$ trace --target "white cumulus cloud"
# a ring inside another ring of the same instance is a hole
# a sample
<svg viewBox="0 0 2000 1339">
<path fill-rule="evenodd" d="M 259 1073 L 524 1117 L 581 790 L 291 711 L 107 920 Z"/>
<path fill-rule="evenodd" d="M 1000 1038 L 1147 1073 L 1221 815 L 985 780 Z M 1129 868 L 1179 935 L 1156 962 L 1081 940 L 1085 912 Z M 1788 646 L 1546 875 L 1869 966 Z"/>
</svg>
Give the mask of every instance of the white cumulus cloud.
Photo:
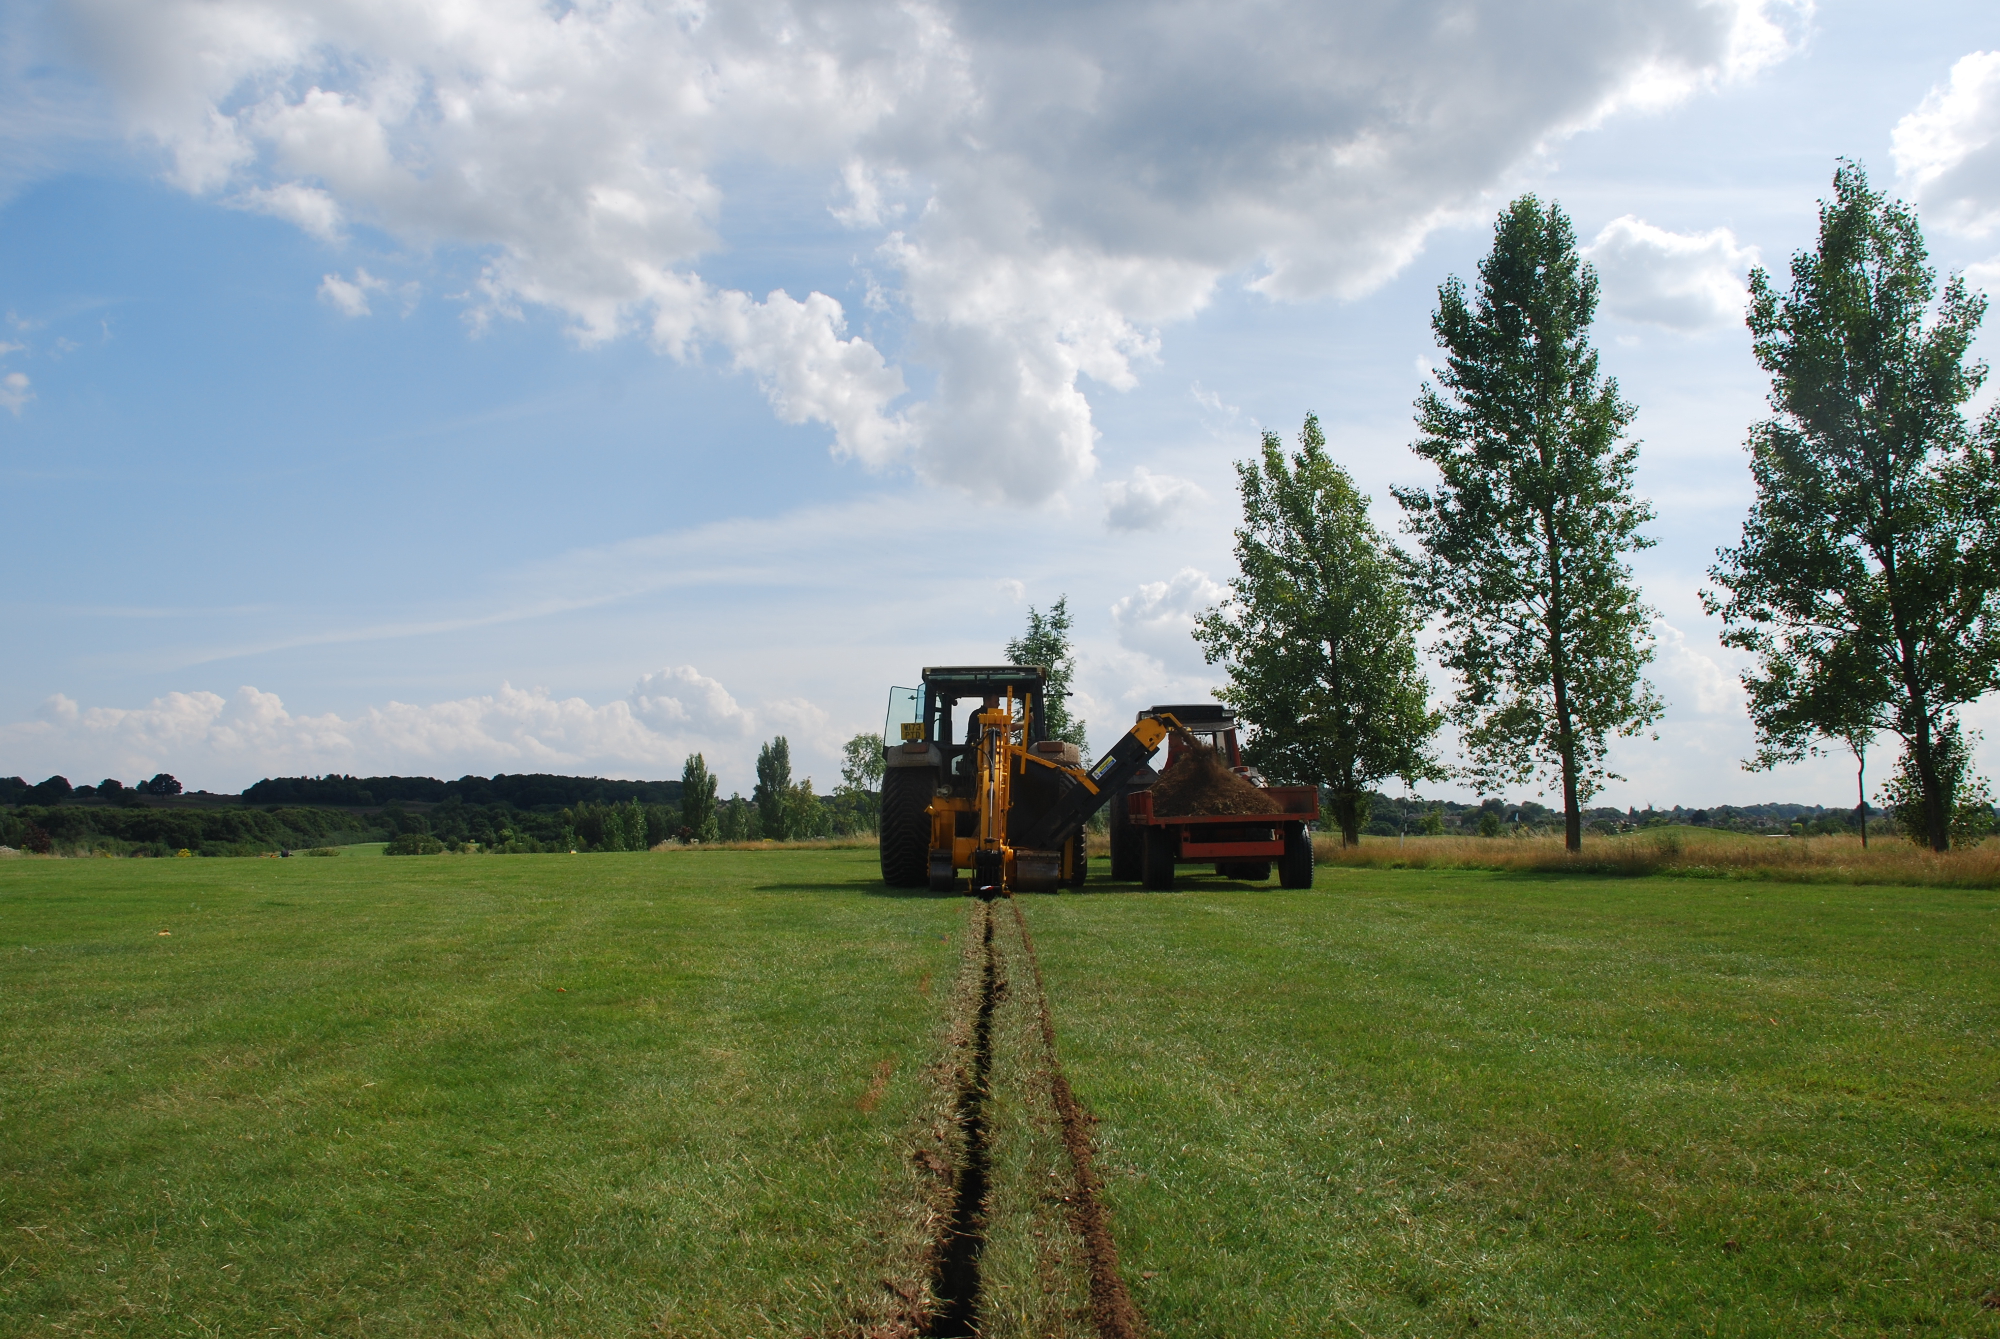
<svg viewBox="0 0 2000 1339">
<path fill-rule="evenodd" d="M 1174 520 L 1188 508 L 1206 498 L 1206 492 L 1190 481 L 1173 476 L 1153 473 L 1143 466 L 1136 466 L 1130 479 L 1109 482 L 1103 492 L 1107 505 L 1107 524 L 1113 531 L 1141 531 L 1161 528 Z"/>
<path fill-rule="evenodd" d="M 332 273 L 324 275 L 318 293 L 320 298 L 347 316 L 358 317 L 370 314 L 369 292 L 387 290 L 387 282 L 368 274 L 367 270 L 357 267 L 353 281 Z"/>
<path fill-rule="evenodd" d="M 712 738 L 746 738 L 756 730 L 756 720 L 717 680 L 702 675 L 692 666 L 683 665 L 648 674 L 639 681 L 630 699 L 636 714 L 652 728 L 665 732 L 686 730 Z"/>
<path fill-rule="evenodd" d="M 1130 388 L 1157 358 L 1164 328 L 1197 315 L 1231 277 L 1277 299 L 1365 293 L 1413 257 L 1432 228 L 1478 210 L 1544 147 L 1630 105 L 1656 106 L 1783 57 L 1801 0 L 1372 0 L 1344 5 L 1278 0 L 1251 19 L 1229 6 L 873 4 L 820 0 L 765 4 L 410 0 L 71 0 L 78 34 L 133 132 L 160 145 L 178 186 L 277 214 L 331 240 L 353 223 L 380 229 L 418 253 L 442 243 L 477 249 L 486 261 L 468 297 L 475 326 L 541 307 L 561 313 L 586 345 L 640 332 L 677 358 L 714 346 L 759 383 L 781 419 L 826 425 L 837 452 L 873 468 L 907 459 L 923 477 L 1029 504 L 1064 496 L 1094 474 L 1096 439 L 1089 390 Z M 882 232 L 870 262 L 894 273 L 868 291 L 910 323 L 895 357 L 846 327 L 833 297 L 717 290 L 697 272 L 702 258 L 727 247 L 721 166 L 740 162 L 790 172 L 840 198 L 829 225 Z M 898 357 L 933 370 L 929 400 L 909 405 Z"/>
<path fill-rule="evenodd" d="M 284 219 L 323 241 L 338 242 L 344 237 L 344 217 L 340 205 L 327 191 L 295 182 L 286 182 L 271 188 L 252 187 L 243 191 L 230 201 L 239 207 Z"/>
<path fill-rule="evenodd" d="M 0 748 L 25 775 L 61 773 L 75 780 L 108 776 L 131 780 L 169 770 L 191 787 L 233 790 L 265 776 L 339 773 L 455 776 L 530 771 L 665 778 L 676 776 L 688 753 L 701 750 L 730 786 L 749 787 L 760 719 L 719 684 L 688 665 L 645 675 L 628 697 L 595 705 L 579 697 L 557 698 L 544 688 L 501 687 L 496 693 L 427 704 L 392 702 L 350 715 L 293 713 L 277 695 L 246 685 L 227 698 L 210 691 L 169 693 L 140 708 L 86 707 L 60 693 L 45 702 L 36 719 L 0 727 Z M 829 757 L 827 714 L 803 698 L 770 703 L 766 725 L 792 729 L 810 752 Z"/>
<path fill-rule="evenodd" d="M 31 380 L 25 373 L 13 372 L 0 377 L 0 407 L 4 407 L 18 418 L 23 407 L 34 399 Z"/>
<path fill-rule="evenodd" d="M 1689 331 L 1741 323 L 1748 299 L 1746 276 L 1758 259 L 1755 247 L 1739 246 L 1727 227 L 1693 234 L 1664 230 L 1629 214 L 1608 223 L 1582 252 L 1601 275 L 1603 304 L 1609 315 Z"/>
<path fill-rule="evenodd" d="M 1649 675 L 1669 702 L 1679 707 L 1683 716 L 1722 718 L 1734 724 L 1744 719 L 1744 693 L 1738 676 L 1680 629 L 1660 619 L 1652 625 L 1656 643 L 1655 661 Z"/>
<path fill-rule="evenodd" d="M 1983 236 L 2000 222 L 2000 50 L 1970 53 L 1955 63 L 1945 84 L 1932 88 L 1920 105 L 1900 120 L 1892 133 L 1892 148 L 1900 183 L 1925 210 L 1927 221 L 1974 236 Z"/>
<path fill-rule="evenodd" d="M 1120 645 L 1151 657 L 1170 670 L 1193 673 L 1203 662 L 1202 652 L 1192 636 L 1195 616 L 1225 599 L 1229 591 L 1203 572 L 1186 566 L 1168 580 L 1144 584 L 1112 605 L 1110 612 Z"/>
</svg>

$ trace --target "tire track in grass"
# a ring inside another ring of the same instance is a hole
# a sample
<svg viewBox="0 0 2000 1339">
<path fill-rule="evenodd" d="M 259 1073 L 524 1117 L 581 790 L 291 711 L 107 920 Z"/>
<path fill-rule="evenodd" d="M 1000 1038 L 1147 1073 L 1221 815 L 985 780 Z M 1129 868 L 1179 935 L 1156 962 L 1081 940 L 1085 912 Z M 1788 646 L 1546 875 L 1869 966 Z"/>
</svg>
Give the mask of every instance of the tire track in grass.
<svg viewBox="0 0 2000 1339">
<path fill-rule="evenodd" d="M 1032 976 L 1034 1002 L 1046 1051 L 1053 1098 L 1062 1131 L 1063 1141 L 1075 1172 L 1076 1190 L 1071 1202 L 1072 1223 L 1084 1243 L 1088 1260 L 1091 1317 L 1100 1339 L 1140 1339 L 1145 1333 L 1143 1320 L 1119 1271 L 1116 1248 L 1100 1198 L 1102 1183 L 1097 1173 L 1090 1127 L 1093 1119 L 1076 1099 L 1059 1062 L 1054 1029 L 1036 949 L 1018 902 L 1009 894 L 1008 899 Z M 985 929 L 990 943 L 992 917 L 989 908 Z"/>
</svg>

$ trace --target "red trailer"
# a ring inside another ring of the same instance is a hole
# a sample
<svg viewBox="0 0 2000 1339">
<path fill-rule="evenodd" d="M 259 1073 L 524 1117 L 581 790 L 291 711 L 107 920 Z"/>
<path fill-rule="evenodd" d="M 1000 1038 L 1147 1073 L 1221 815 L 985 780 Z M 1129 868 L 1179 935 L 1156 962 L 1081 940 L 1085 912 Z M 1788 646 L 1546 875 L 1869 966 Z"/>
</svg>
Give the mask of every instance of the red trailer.
<svg viewBox="0 0 2000 1339">
<path fill-rule="evenodd" d="M 1125 797 L 1124 818 L 1141 836 L 1141 880 L 1148 889 L 1172 889 L 1176 862 L 1214 861 L 1218 875 L 1254 880 L 1268 879 L 1272 863 L 1277 863 L 1280 885 L 1287 888 L 1311 888 L 1313 881 L 1313 857 L 1308 825 L 1319 818 L 1318 791 L 1313 786 L 1272 786 L 1264 792 L 1282 808 L 1269 815 L 1156 815 L 1151 790 L 1134 790 Z"/>
</svg>

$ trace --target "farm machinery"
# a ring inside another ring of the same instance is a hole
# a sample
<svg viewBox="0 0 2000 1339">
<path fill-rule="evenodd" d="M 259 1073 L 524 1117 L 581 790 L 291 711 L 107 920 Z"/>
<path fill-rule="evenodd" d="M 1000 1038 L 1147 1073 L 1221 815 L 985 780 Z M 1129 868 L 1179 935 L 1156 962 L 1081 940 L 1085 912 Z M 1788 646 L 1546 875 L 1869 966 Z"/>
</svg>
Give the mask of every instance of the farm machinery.
<svg viewBox="0 0 2000 1339">
<path fill-rule="evenodd" d="M 1310 888 L 1314 879 L 1309 825 L 1319 818 L 1318 790 L 1313 786 L 1270 786 L 1243 760 L 1234 713 L 1216 703 L 1152 706 L 1138 717 L 1174 720 L 1179 727 L 1170 734 L 1167 766 L 1157 772 L 1147 764 L 1135 769 L 1111 800 L 1110 835 L 1112 878 L 1139 881 L 1150 890 L 1172 889 L 1178 864 L 1213 862 L 1217 875 L 1251 881 L 1269 879 L 1274 863 L 1283 888 Z M 1181 812 L 1189 806 L 1156 802 L 1154 787 L 1164 773 L 1172 771 L 1189 749 L 1208 749 L 1219 765 L 1258 788 L 1268 805 L 1269 812 Z"/>
<path fill-rule="evenodd" d="M 1088 768 L 1076 746 L 1047 735 L 1047 671 L 1035 666 L 926 667 L 919 687 L 893 687 L 884 731 L 885 769 L 881 798 L 880 855 L 883 880 L 891 886 L 951 891 L 959 887 L 959 870 L 969 871 L 972 892 L 1050 891 L 1083 883 L 1087 868 L 1084 825 L 1098 809 L 1150 771 L 1147 764 L 1171 737 L 1175 748 L 1202 746 L 1172 709 L 1141 712 L 1133 727 Z M 1316 791 L 1293 787 L 1311 795 L 1310 813 L 1294 798 L 1281 815 L 1230 815 L 1225 826 L 1187 817 L 1177 828 L 1155 817 L 1144 793 L 1124 799 L 1118 812 L 1126 826 L 1157 827 L 1162 835 L 1145 838 L 1150 886 L 1171 886 L 1173 859 L 1215 858 L 1218 842 L 1229 859 L 1285 853 L 1304 842 L 1306 887 L 1310 885 L 1310 846 L 1302 836 L 1306 822 L 1317 816 Z M 1227 741 L 1231 762 L 1237 762 L 1232 719 Z M 1190 825 L 1201 827 L 1206 844 L 1186 832 Z"/>
</svg>

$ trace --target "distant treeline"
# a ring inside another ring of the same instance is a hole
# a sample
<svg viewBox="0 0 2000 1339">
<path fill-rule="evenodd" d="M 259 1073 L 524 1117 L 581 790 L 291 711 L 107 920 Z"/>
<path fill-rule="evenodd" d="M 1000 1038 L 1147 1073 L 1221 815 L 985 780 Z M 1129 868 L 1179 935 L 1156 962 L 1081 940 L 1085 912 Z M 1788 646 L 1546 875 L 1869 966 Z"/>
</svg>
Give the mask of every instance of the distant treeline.
<svg viewBox="0 0 2000 1339">
<path fill-rule="evenodd" d="M 42 853 L 140 855 L 170 856 L 183 849 L 202 855 L 251 855 L 271 851 L 387 839 L 366 818 L 346 812 L 325 808 L 225 809 L 132 808 L 76 805 L 48 806 L 30 805 L 0 814 L 0 845 Z"/>
<path fill-rule="evenodd" d="M 436 804 L 455 798 L 467 805 L 507 805 L 520 810 L 547 811 L 583 804 L 611 804 L 637 798 L 642 804 L 679 806 L 683 797 L 681 781 L 625 781 L 543 774 L 498 774 L 492 777 L 464 776 L 453 782 L 424 777 L 357 777 L 331 774 L 321 777 L 266 778 L 247 788 L 240 797 L 245 804 L 314 805 L 369 807 L 390 804 Z"/>
<path fill-rule="evenodd" d="M 381 841 L 398 854 L 450 849 L 491 853 L 639 850 L 700 835 L 683 824 L 683 783 L 527 774 L 459 778 L 322 776 L 265 779 L 239 796 L 181 794 L 179 782 L 163 774 L 128 788 L 114 781 L 74 788 L 60 776 L 32 786 L 17 778 L 1 778 L 0 845 L 39 852 L 128 855 L 251 855 L 280 850 Z M 874 831 L 876 793 L 850 787 L 824 797 L 790 781 L 772 788 L 781 800 L 771 806 L 737 795 L 715 801 L 710 838 L 728 841 L 833 837 Z M 1442 801 L 1377 793 L 1368 794 L 1364 831 L 1372 835 L 1500 835 L 1559 831 L 1562 814 L 1537 800 Z M 1814 805 L 1767 804 L 1696 809 L 1589 809 L 1582 815 L 1589 829 L 1613 834 L 1672 822 L 1754 833 L 1828 833 L 1856 831 L 1855 811 Z M 1870 832 L 1893 832 L 1896 826 L 1878 810 L 1871 812 Z"/>
<path fill-rule="evenodd" d="M 1496 797 L 1473 803 L 1392 796 L 1376 792 L 1368 795 L 1364 831 L 1374 836 L 1417 835 L 1498 835 L 1522 832 L 1548 836 L 1561 831 L 1562 812 L 1537 801 L 1507 801 Z M 1753 834 L 1822 835 L 1859 832 L 1859 816 L 1855 809 L 1787 803 L 1660 809 L 1600 807 L 1582 811 L 1585 828 L 1599 833 L 1612 834 L 1665 825 L 1688 825 Z M 1868 811 L 1869 833 L 1901 833 L 1898 825 L 1878 807 Z"/>
<path fill-rule="evenodd" d="M 443 781 L 432 778 L 328 776 L 266 779 L 246 789 L 240 797 L 184 794 L 170 776 L 129 788 L 114 782 L 76 788 L 57 776 L 32 787 L 18 778 L 0 779 L 0 824 L 0 845 L 41 853 L 173 856 L 182 850 L 201 856 L 255 855 L 275 851 L 382 841 L 396 854 L 452 850 L 504 853 L 641 850 L 697 835 L 682 824 L 683 783 L 527 774 Z M 769 830 L 756 802 L 735 796 L 714 803 L 715 836 L 728 840 L 841 836 L 874 831 L 876 796 L 870 791 L 846 791 L 821 798 L 805 783 L 786 786 L 775 830 Z"/>
</svg>

